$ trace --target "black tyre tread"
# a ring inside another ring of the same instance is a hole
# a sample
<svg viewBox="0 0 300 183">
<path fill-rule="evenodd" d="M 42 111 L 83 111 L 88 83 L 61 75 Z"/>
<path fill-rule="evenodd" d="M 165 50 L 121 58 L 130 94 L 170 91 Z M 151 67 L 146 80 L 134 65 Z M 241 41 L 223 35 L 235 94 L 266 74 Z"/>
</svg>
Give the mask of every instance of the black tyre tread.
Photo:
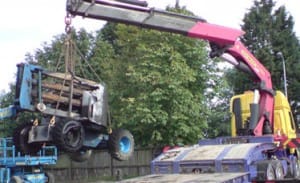
<svg viewBox="0 0 300 183">
<path fill-rule="evenodd" d="M 54 140 L 55 145 L 56 144 L 58 148 L 67 152 L 73 153 L 74 152 L 79 151 L 82 147 L 84 139 L 84 131 L 82 126 L 81 123 L 77 122 L 80 126 L 82 135 L 79 143 L 77 146 L 73 147 L 66 145 L 64 138 L 64 136 L 63 132 L 64 128 L 70 121 L 59 121 L 58 123 L 57 121 L 54 127 L 52 132 L 52 136 Z"/>
<path fill-rule="evenodd" d="M 264 180 L 268 180 L 267 175 L 268 173 L 272 173 L 274 175 L 274 179 L 276 178 L 275 176 L 275 172 L 271 163 L 271 161 L 267 160 L 266 160 L 259 162 L 257 165 L 258 172 L 257 176 L 257 180 L 260 181 Z M 270 171 L 272 172 L 269 172 Z"/>
<path fill-rule="evenodd" d="M 55 178 L 54 174 L 53 174 L 50 172 L 45 172 L 45 174 L 47 178 L 48 179 L 46 183 L 55 183 Z"/>
<path fill-rule="evenodd" d="M 109 146 L 109 152 L 113 158 L 120 161 L 124 161 L 129 159 L 132 155 L 134 150 L 134 140 L 133 136 L 128 130 L 122 129 L 115 129 L 117 130 L 113 130 L 109 137 L 108 148 Z M 120 151 L 119 142 L 120 141 L 122 137 L 126 137 L 130 139 L 131 144 L 131 148 L 129 152 L 125 154 Z"/>
<path fill-rule="evenodd" d="M 293 169 L 292 176 L 294 178 L 300 178 L 300 159 L 299 161 L 297 157 L 294 163 L 293 161 L 292 168 Z"/>
<path fill-rule="evenodd" d="M 22 183 L 23 181 L 20 176 L 12 176 L 10 180 L 9 179 L 9 183 Z"/>
<path fill-rule="evenodd" d="M 273 161 L 271 161 L 272 166 L 274 170 L 276 178 L 276 180 L 282 180 L 284 177 L 284 171 L 281 163 L 279 162 L 281 161 L 275 160 Z M 280 175 L 277 174 L 277 171 L 281 171 L 282 174 Z"/>
<path fill-rule="evenodd" d="M 76 162 L 84 162 L 88 160 L 91 156 L 92 154 L 92 150 L 82 150 L 72 153 L 69 154 L 69 155 L 72 160 Z"/>
<path fill-rule="evenodd" d="M 300 160 L 299 162 L 298 157 L 294 157 L 291 161 L 290 166 L 289 164 L 288 169 L 286 177 L 288 178 L 292 178 L 299 179 L 300 177 Z"/>
<path fill-rule="evenodd" d="M 271 163 L 268 163 L 266 169 L 267 173 L 269 169 L 271 172 L 272 170 L 272 174 L 274 174 L 276 180 L 276 174 L 274 169 Z M 267 176 L 266 179 L 267 180 L 268 180 Z M 272 178 L 271 180 L 273 180 Z"/>
<path fill-rule="evenodd" d="M 22 152 L 20 153 L 30 155 L 34 155 L 42 148 L 42 144 L 38 143 L 32 144 L 28 144 L 27 141 L 28 139 L 29 131 L 32 125 L 32 123 L 22 123 L 14 130 L 13 135 L 13 142 L 15 146 L 17 152 Z"/>
</svg>

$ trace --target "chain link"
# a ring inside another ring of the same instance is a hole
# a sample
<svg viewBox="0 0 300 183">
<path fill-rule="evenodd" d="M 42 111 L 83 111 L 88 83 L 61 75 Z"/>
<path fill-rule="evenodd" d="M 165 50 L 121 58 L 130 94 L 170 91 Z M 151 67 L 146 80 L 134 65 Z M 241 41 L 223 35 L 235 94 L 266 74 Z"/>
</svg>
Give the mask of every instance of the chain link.
<svg viewBox="0 0 300 183">
<path fill-rule="evenodd" d="M 68 35 L 71 31 L 71 27 L 72 19 L 71 13 L 70 15 L 69 11 L 65 17 L 65 31 Z"/>
</svg>

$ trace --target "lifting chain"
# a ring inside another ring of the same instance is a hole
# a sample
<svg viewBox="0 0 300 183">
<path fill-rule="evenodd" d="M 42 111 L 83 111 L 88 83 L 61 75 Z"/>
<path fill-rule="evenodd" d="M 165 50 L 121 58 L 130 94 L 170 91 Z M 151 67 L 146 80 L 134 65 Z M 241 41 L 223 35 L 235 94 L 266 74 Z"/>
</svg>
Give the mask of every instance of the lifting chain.
<svg viewBox="0 0 300 183">
<path fill-rule="evenodd" d="M 65 72 L 67 73 L 69 72 L 72 76 L 74 73 L 74 53 L 74 47 L 72 43 L 71 37 L 71 33 L 72 27 L 71 29 L 72 17 L 71 15 L 68 11 L 67 14 L 65 18 L 65 30 L 67 37 L 66 36 L 65 47 Z"/>
<path fill-rule="evenodd" d="M 71 77 L 70 79 L 69 88 L 69 108 L 68 112 L 71 113 L 72 109 L 73 91 L 73 80 L 75 76 L 75 52 L 74 45 L 72 41 L 71 29 L 72 17 L 70 13 L 68 11 L 67 14 L 65 18 L 65 31 L 67 35 L 65 43 L 65 75 L 66 77 L 68 72 L 69 73 Z M 60 96 L 61 96 L 63 92 L 61 89 Z M 63 82 L 64 82 L 65 85 L 65 79 Z M 58 107 L 59 103 L 57 106 Z"/>
<path fill-rule="evenodd" d="M 68 94 L 69 92 L 69 108 L 68 112 L 71 113 L 72 109 L 72 105 L 73 87 L 73 81 L 75 68 L 74 63 L 75 56 L 74 45 L 72 41 L 72 29 L 71 25 L 72 21 L 72 17 L 70 13 L 68 11 L 67 13 L 64 20 L 65 20 L 65 28 L 66 38 L 64 42 L 64 47 L 63 51 L 64 57 L 65 76 L 59 93 L 59 97 L 57 101 L 55 111 L 57 111 L 59 107 L 60 103 L 60 100 L 64 92 L 63 89 L 65 87 L 67 78 L 69 73 L 71 77 L 70 79 L 69 88 Z M 55 115 L 51 118 L 50 123 L 50 125 L 54 125 L 56 121 L 55 119 Z M 58 62 L 56 68 L 58 68 L 59 63 Z"/>
<path fill-rule="evenodd" d="M 71 33 L 71 29 L 72 17 L 70 13 L 68 11 L 67 14 L 65 17 L 65 30 L 66 34 L 70 34 Z"/>
</svg>

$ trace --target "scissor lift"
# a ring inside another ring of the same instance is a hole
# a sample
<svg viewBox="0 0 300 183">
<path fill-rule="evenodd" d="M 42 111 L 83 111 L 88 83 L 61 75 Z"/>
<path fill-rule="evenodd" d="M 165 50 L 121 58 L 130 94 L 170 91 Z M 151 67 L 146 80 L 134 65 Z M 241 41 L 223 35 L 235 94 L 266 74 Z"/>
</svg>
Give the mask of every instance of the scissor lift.
<svg viewBox="0 0 300 183">
<path fill-rule="evenodd" d="M 29 155 L 24 155 L 19 152 L 16 152 L 15 147 L 12 142 L 12 138 L 0 138 L 0 182 L 3 183 L 51 183 L 55 183 L 54 176 L 50 173 L 43 171 L 43 165 L 51 165 L 56 164 L 57 160 L 57 150 L 55 146 L 46 146 L 41 149 L 35 156 Z"/>
</svg>

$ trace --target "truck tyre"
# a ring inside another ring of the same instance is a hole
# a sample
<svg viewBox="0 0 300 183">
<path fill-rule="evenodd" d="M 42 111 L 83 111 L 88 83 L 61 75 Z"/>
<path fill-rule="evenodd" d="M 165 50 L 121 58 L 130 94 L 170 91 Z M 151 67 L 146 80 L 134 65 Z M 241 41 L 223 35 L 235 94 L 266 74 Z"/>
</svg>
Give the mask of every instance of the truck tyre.
<svg viewBox="0 0 300 183">
<path fill-rule="evenodd" d="M 275 180 L 276 178 L 275 172 L 273 167 L 271 163 L 267 163 L 266 174 L 266 180 Z"/>
<path fill-rule="evenodd" d="M 134 151 L 134 141 L 133 136 L 128 130 L 122 129 L 116 129 L 109 135 L 109 139 L 108 143 L 109 151 L 112 157 L 120 161 L 128 160 L 132 155 Z"/>
<path fill-rule="evenodd" d="M 82 147 L 84 139 L 84 135 L 85 136 L 83 127 L 81 123 L 77 121 L 57 121 L 53 129 L 52 134 L 54 141 L 58 148 L 64 151 L 73 153 L 74 152 L 79 151 Z"/>
<path fill-rule="evenodd" d="M 23 181 L 20 176 L 12 176 L 10 180 L 9 179 L 9 183 L 23 183 Z"/>
<path fill-rule="evenodd" d="M 47 179 L 46 183 L 55 183 L 55 176 L 50 172 L 46 172 L 45 175 L 47 178 Z"/>
<path fill-rule="evenodd" d="M 38 143 L 34 143 L 30 144 L 28 142 L 29 132 L 32 126 L 32 124 L 30 123 L 23 123 L 16 128 L 13 133 L 13 141 L 17 152 L 21 152 L 23 154 L 30 155 L 34 155 L 42 148 L 42 144 Z"/>
<path fill-rule="evenodd" d="M 272 161 L 271 164 L 272 162 L 272 166 L 274 170 L 275 174 L 276 180 L 280 180 L 284 179 L 284 172 L 283 167 L 280 161 Z"/>
<path fill-rule="evenodd" d="M 257 166 L 258 174 L 257 172 L 257 177 L 258 181 L 275 180 L 276 178 L 275 172 L 273 167 L 271 161 L 265 160 L 267 161 L 258 162 Z"/>
<path fill-rule="evenodd" d="M 90 158 L 92 154 L 92 150 L 82 150 L 72 153 L 69 154 L 69 155 L 72 160 L 76 162 L 82 162 L 86 161 Z"/>
<path fill-rule="evenodd" d="M 300 162 L 297 157 L 294 162 L 293 160 L 292 167 L 292 171 L 293 173 L 292 172 L 293 178 L 300 178 Z"/>
<path fill-rule="evenodd" d="M 195 174 L 201 174 L 202 173 L 202 169 L 200 168 L 196 168 L 192 170 L 192 173 Z"/>
</svg>

